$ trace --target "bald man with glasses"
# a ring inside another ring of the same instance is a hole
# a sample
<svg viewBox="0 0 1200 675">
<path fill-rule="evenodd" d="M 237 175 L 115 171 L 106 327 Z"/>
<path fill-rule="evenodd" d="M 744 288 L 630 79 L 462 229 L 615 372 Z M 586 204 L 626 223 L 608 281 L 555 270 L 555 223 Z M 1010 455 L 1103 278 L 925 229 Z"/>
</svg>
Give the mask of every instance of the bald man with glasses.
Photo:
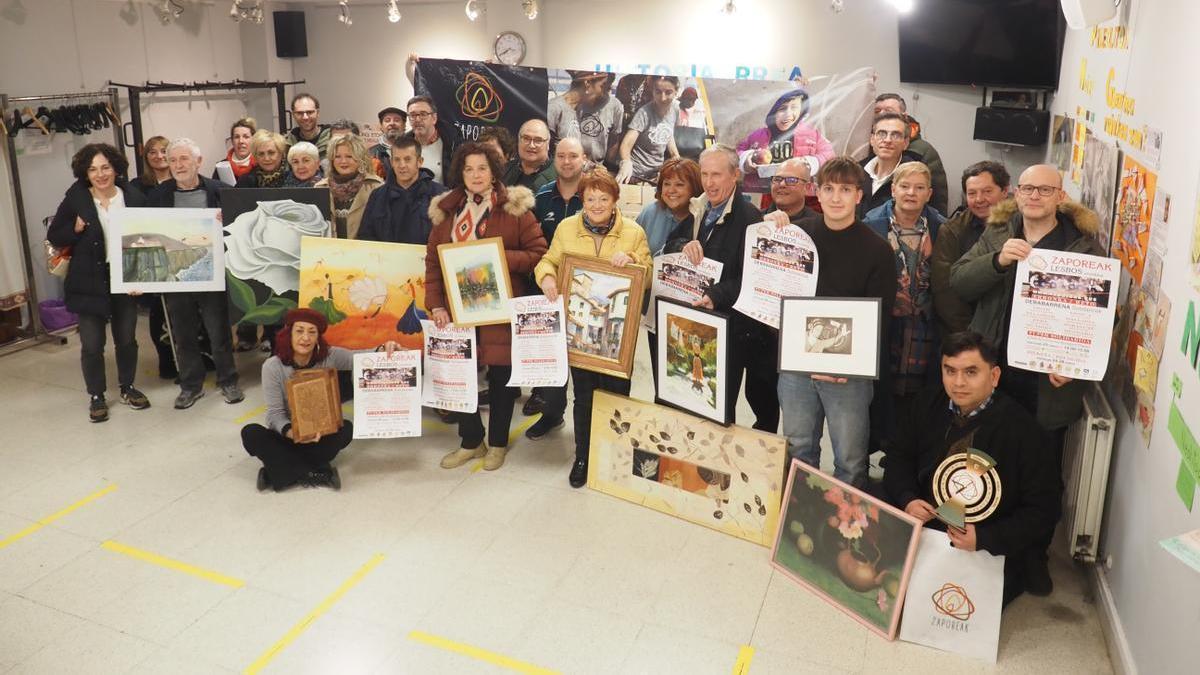
<svg viewBox="0 0 1200 675">
<path fill-rule="evenodd" d="M 544 185 L 554 182 L 556 176 L 556 170 L 549 156 L 550 146 L 550 132 L 545 122 L 539 119 L 531 119 L 522 124 L 518 132 L 516 156 L 509 161 L 502 179 L 506 186 L 520 185 L 528 188 L 536 194 Z"/>
</svg>

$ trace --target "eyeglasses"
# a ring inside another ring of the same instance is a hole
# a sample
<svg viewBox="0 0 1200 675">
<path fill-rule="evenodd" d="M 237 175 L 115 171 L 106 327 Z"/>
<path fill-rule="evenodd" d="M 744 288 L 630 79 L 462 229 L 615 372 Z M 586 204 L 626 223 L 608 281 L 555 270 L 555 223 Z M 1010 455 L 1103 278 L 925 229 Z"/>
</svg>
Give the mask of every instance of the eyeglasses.
<svg viewBox="0 0 1200 675">
<path fill-rule="evenodd" d="M 520 141 L 533 147 L 539 147 L 547 143 L 550 139 L 524 135 L 520 135 Z"/>
<path fill-rule="evenodd" d="M 793 176 L 781 176 L 777 175 L 771 177 L 771 183 L 774 185 L 785 185 L 790 187 L 794 187 L 798 185 L 811 183 L 811 180 L 808 180 Z"/>
<path fill-rule="evenodd" d="M 898 141 L 906 138 L 906 133 L 899 131 L 890 131 L 881 129 L 873 132 L 872 136 L 877 140 L 883 141 L 886 140 Z"/>
<path fill-rule="evenodd" d="M 409 113 L 409 119 L 414 120 L 420 120 L 432 116 L 433 113 L 431 112 L 418 111 Z"/>
<path fill-rule="evenodd" d="M 1033 185 L 1025 184 L 1018 186 L 1018 192 L 1023 196 L 1032 196 L 1035 191 L 1042 197 L 1050 197 L 1057 193 L 1061 188 L 1051 185 Z"/>
<path fill-rule="evenodd" d="M 319 111 L 317 110 L 293 110 L 292 113 L 294 117 L 305 117 L 316 116 Z"/>
</svg>

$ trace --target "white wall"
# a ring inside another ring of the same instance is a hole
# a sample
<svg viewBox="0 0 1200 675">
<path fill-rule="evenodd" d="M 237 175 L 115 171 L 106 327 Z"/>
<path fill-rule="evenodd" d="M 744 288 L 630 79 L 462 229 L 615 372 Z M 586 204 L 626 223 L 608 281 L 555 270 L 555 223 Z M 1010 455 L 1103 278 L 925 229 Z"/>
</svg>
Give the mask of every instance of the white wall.
<svg viewBox="0 0 1200 675">
<path fill-rule="evenodd" d="M 1188 266 L 1200 164 L 1195 137 L 1195 111 L 1200 105 L 1200 77 L 1193 68 L 1199 54 L 1193 28 L 1200 20 L 1200 3 L 1172 3 L 1170 13 L 1160 3 L 1136 2 L 1131 50 L 1123 52 L 1090 48 L 1088 31 L 1069 31 L 1063 62 L 1060 93 L 1053 110 L 1074 116 L 1077 105 L 1091 110 L 1102 120 L 1110 111 L 1104 100 L 1108 66 L 1116 68 L 1115 87 L 1135 97 L 1135 114 L 1121 117 L 1136 127 L 1146 124 L 1162 129 L 1165 138 L 1158 174 L 1158 187 L 1174 197 L 1161 288 L 1172 304 L 1156 396 L 1156 415 L 1149 449 L 1144 446 L 1139 431 L 1116 400 L 1119 435 L 1109 482 L 1110 501 L 1101 543 L 1104 554 L 1112 555 L 1112 568 L 1105 573 L 1134 662 L 1141 673 L 1195 673 L 1197 668 L 1195 643 L 1200 631 L 1200 575 L 1161 550 L 1159 540 L 1200 527 L 1200 507 L 1190 514 L 1173 491 L 1181 456 L 1167 430 L 1172 374 L 1178 374 L 1184 385 L 1180 408 L 1193 433 L 1200 432 L 1200 373 L 1190 367 L 1180 349 L 1182 330 L 1189 301 L 1200 303 L 1200 294 L 1188 283 Z M 1086 58 L 1094 89 L 1090 95 L 1079 88 L 1080 63 Z M 1122 148 L 1145 163 L 1148 156 L 1122 143 Z M 1100 137 L 1112 140 L 1100 124 L 1091 126 Z"/>
</svg>

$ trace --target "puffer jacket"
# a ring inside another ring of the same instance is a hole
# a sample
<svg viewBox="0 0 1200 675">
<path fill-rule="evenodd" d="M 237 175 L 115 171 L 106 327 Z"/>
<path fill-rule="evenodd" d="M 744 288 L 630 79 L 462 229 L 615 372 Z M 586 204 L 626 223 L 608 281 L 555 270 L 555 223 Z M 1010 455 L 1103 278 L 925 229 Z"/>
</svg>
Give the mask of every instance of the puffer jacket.
<svg viewBox="0 0 1200 675">
<path fill-rule="evenodd" d="M 1023 237 L 1023 218 L 1014 199 L 993 206 L 986 229 L 976 244 L 951 267 L 950 285 L 959 297 L 969 303 L 975 303 L 975 310 L 969 328 L 981 334 L 993 344 L 999 345 L 1005 335 L 1007 310 L 1011 303 L 1016 264 L 1004 269 L 997 267 L 996 259 L 1006 240 Z M 1045 429 L 1058 429 L 1071 423 L 1079 416 L 1086 381 L 1074 380 L 1061 387 L 1052 387 L 1047 376 L 1038 377 L 1038 421 Z M 1065 201 L 1058 205 L 1058 226 L 1064 228 L 1067 252 L 1102 256 L 1107 255 L 1095 238 L 1100 220 L 1095 212 L 1074 201 Z"/>
<path fill-rule="evenodd" d="M 583 226 L 583 213 L 578 213 L 565 219 L 559 224 L 548 251 L 534 269 L 534 277 L 539 285 L 544 277 L 557 275 L 565 255 L 569 254 L 598 257 L 609 261 L 616 252 L 624 252 L 630 256 L 635 264 L 645 267 L 648 272 L 651 264 L 651 255 L 644 230 L 636 221 L 623 215 L 617 209 L 615 221 L 611 229 L 601 240 L 597 249 L 595 237 Z"/>
<path fill-rule="evenodd" d="M 497 195 L 496 209 L 489 215 L 484 238 L 500 237 L 503 241 L 513 297 L 531 294 L 528 281 L 530 275 L 548 249 L 540 226 L 533 212 L 534 196 L 529 189 L 518 186 L 508 188 L 496 183 L 493 188 Z M 429 217 L 434 226 L 427 245 L 425 303 L 431 311 L 438 308 L 449 310 L 445 295 L 445 287 L 437 249 L 439 245 L 450 243 L 454 217 L 467 198 L 465 190 L 457 188 L 430 202 Z M 479 362 L 488 365 L 509 365 L 511 361 L 511 327 L 507 324 L 482 326 L 478 328 Z"/>
</svg>

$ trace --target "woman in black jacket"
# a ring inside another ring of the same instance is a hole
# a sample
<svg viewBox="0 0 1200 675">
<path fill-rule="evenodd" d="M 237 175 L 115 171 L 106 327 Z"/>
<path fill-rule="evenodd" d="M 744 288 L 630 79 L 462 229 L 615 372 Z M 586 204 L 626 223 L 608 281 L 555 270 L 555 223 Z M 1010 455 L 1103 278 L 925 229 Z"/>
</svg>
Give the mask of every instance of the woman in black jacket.
<svg viewBox="0 0 1200 675">
<path fill-rule="evenodd" d="M 48 229 L 47 238 L 56 247 L 72 247 L 72 255 L 65 281 L 65 305 L 78 316 L 82 371 L 90 400 L 89 415 L 91 422 L 102 422 L 108 419 L 104 357 L 105 327 L 109 323 L 115 347 L 121 402 L 135 409 L 146 409 L 151 406 L 145 395 L 133 387 L 136 370 L 138 349 L 135 337 L 137 311 L 134 297 L 110 293 L 109 269 L 104 230 L 113 209 L 144 206 L 143 194 L 123 180 L 129 164 L 122 153 L 109 144 L 88 144 L 74 155 L 71 165 L 76 181 L 67 191 Z"/>
</svg>

